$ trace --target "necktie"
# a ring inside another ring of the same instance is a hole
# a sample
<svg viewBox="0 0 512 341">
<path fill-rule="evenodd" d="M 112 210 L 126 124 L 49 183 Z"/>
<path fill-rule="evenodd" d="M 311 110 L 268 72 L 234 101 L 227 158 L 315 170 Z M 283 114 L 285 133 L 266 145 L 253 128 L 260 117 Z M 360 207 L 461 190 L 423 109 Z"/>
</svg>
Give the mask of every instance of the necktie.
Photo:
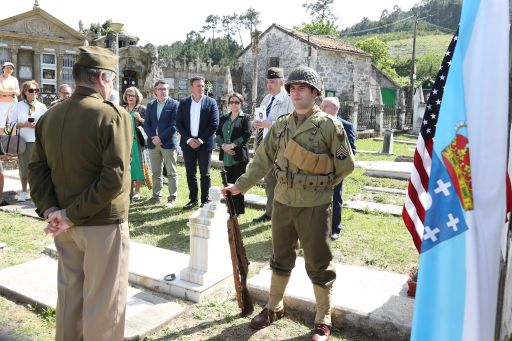
<svg viewBox="0 0 512 341">
<path fill-rule="evenodd" d="M 257 146 L 258 148 L 261 143 L 263 139 L 263 133 L 264 129 L 262 128 L 260 128 L 257 133 L 257 139 L 256 137 Z M 269 103 L 266 108 L 266 117 L 267 119 L 269 115 L 272 107 L 273 102 L 275 98 L 276 97 L 272 97 L 270 102 Z"/>
</svg>

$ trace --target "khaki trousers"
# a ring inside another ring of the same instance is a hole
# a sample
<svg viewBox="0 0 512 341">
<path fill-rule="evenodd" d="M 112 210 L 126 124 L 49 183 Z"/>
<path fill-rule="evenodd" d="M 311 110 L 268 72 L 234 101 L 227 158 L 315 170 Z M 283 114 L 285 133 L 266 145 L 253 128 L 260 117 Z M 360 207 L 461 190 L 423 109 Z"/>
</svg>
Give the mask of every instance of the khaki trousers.
<svg viewBox="0 0 512 341">
<path fill-rule="evenodd" d="M 90 226 L 72 227 L 68 231 L 57 236 L 54 241 L 59 254 L 58 265 L 58 299 L 56 313 L 56 341 L 76 341 L 80 340 L 91 341 L 115 341 L 124 339 L 124 330 L 128 281 L 129 240 L 128 222 L 120 224 L 97 226 Z"/>
<path fill-rule="evenodd" d="M 331 227 L 332 207 L 331 203 L 312 207 L 293 207 L 274 201 L 272 221 L 272 257 L 270 261 L 270 267 L 274 270 L 271 282 L 271 290 L 268 303 L 268 308 L 275 311 L 281 309 L 285 290 L 291 272 L 295 265 L 299 243 L 304 253 L 306 271 L 314 286 L 317 308 L 317 313 L 315 317 L 315 323 L 331 324 L 330 312 L 332 307 L 331 298 L 331 288 L 336 278 L 336 273 L 332 261 L 333 257 L 329 242 Z"/>
</svg>

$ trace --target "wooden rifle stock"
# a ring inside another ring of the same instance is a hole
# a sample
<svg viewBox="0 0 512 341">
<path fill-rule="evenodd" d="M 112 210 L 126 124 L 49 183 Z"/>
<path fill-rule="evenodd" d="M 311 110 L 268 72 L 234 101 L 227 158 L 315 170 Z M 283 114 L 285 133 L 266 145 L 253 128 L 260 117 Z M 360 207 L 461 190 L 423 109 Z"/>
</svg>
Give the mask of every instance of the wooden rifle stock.
<svg viewBox="0 0 512 341">
<path fill-rule="evenodd" d="M 233 271 L 233 275 L 237 300 L 239 307 L 242 311 L 242 316 L 250 315 L 254 309 L 254 305 L 247 286 L 248 268 L 249 264 L 245 251 L 239 225 L 237 218 L 231 193 L 228 192 L 226 200 L 229 214 L 229 218 L 227 223 L 228 231 L 228 235 Z M 227 187 L 227 179 L 225 169 L 222 169 L 221 174 L 223 185 Z"/>
</svg>

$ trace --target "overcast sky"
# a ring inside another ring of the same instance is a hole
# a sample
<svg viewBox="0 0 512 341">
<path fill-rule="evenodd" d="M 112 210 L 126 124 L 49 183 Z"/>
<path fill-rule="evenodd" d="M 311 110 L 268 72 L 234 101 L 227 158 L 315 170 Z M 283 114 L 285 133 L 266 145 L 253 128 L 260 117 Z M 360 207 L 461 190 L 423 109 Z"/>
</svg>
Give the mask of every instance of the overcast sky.
<svg viewBox="0 0 512 341">
<path fill-rule="evenodd" d="M 39 0 L 40 7 L 73 28 L 78 30 L 78 23 L 81 18 L 86 28 L 91 23 L 102 23 L 108 19 L 123 23 L 127 31 L 134 34 L 140 38 L 140 46 L 150 42 L 157 45 L 169 44 L 177 40 L 185 40 L 186 34 L 192 30 L 201 30 L 206 18 L 210 14 L 223 15 L 235 13 L 241 13 L 251 7 L 260 12 L 262 20 L 260 30 L 266 30 L 273 22 L 289 28 L 311 20 L 301 5 L 305 0 L 245 0 L 229 1 L 225 0 L 207 1 L 145 0 L 140 1 L 128 0 L 87 0 L 83 1 Z M 354 24 L 366 16 L 373 20 L 378 18 L 384 9 L 391 12 L 395 4 L 408 11 L 417 0 L 334 0 L 334 13 L 338 18 L 336 23 L 340 29 Z M 31 10 L 34 4 L 34 0 L 17 0 L 9 6 L 2 6 L 0 13 L 2 19 Z M 248 44 L 248 38 L 245 38 L 244 44 Z"/>
</svg>

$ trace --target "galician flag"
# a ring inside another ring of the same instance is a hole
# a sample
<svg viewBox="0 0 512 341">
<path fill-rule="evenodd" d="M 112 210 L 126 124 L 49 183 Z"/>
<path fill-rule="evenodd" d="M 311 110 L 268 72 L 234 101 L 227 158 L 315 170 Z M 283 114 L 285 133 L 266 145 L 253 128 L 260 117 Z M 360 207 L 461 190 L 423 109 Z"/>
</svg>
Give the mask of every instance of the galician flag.
<svg viewBox="0 0 512 341">
<path fill-rule="evenodd" d="M 452 341 L 463 340 L 490 341 L 494 339 L 498 291 L 500 256 L 503 232 L 506 227 L 506 175 L 507 171 L 508 121 L 509 8 L 508 0 L 464 0 L 458 34 L 454 38 L 457 43 L 450 60 L 442 98 L 434 104 L 440 106 L 436 124 L 426 202 L 424 227 L 420 234 L 421 252 L 411 340 Z"/>
</svg>

